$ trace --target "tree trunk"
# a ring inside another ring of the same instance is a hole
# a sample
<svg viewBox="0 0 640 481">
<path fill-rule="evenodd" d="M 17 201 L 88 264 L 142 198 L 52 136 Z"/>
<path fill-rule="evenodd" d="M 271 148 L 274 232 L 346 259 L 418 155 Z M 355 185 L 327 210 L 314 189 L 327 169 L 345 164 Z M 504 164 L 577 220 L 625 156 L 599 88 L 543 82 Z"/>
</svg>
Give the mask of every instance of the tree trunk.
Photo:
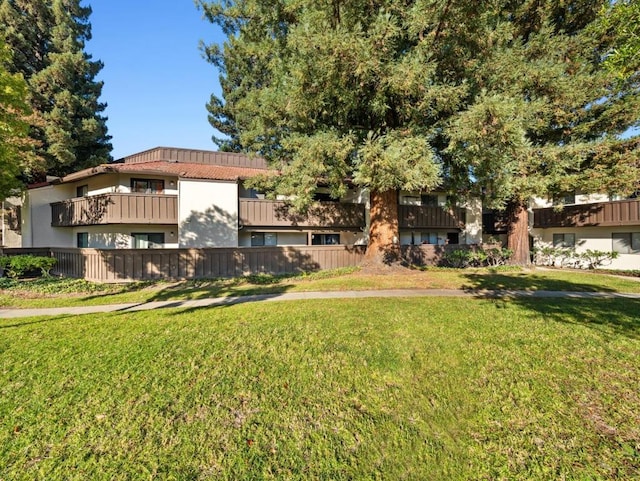
<svg viewBox="0 0 640 481">
<path fill-rule="evenodd" d="M 374 264 L 390 264 L 400 261 L 400 251 L 398 220 L 398 200 L 397 191 L 393 190 L 382 192 L 373 190 L 370 195 L 370 220 L 369 241 L 366 253 L 366 262 Z"/>
<path fill-rule="evenodd" d="M 529 225 L 528 212 L 526 202 L 520 201 L 514 201 L 508 207 L 509 228 L 508 229 L 508 247 L 513 253 L 509 264 L 516 265 L 530 265 L 529 234 Z"/>
</svg>

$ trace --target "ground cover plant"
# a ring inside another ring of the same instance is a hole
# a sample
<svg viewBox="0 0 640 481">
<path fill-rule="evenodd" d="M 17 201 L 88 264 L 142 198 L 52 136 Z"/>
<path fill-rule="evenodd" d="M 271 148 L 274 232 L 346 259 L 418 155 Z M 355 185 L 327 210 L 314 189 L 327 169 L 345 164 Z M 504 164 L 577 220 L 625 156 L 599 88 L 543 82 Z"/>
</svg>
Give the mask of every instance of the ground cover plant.
<svg viewBox="0 0 640 481">
<path fill-rule="evenodd" d="M 405 289 L 455 289 L 476 290 L 480 289 L 549 290 L 590 292 L 594 291 L 640 293 L 640 282 L 632 278 L 627 279 L 596 272 L 584 272 L 568 270 L 530 270 L 509 266 L 500 266 L 495 268 L 467 269 L 434 268 L 394 271 L 375 274 L 354 267 L 294 275 L 277 276 L 262 274 L 230 279 L 209 279 L 186 281 L 155 281 L 120 284 L 95 283 L 77 279 L 54 278 L 23 280 L 0 278 L 0 308 L 39 308 L 175 300 L 290 292 L 336 290 Z"/>
<path fill-rule="evenodd" d="M 192 479 L 631 479 L 640 469 L 640 331 L 639 300 L 477 300 L 416 298 L 248 304 L 219 308 L 0 321 L 0 479 L 25 480 Z"/>
</svg>

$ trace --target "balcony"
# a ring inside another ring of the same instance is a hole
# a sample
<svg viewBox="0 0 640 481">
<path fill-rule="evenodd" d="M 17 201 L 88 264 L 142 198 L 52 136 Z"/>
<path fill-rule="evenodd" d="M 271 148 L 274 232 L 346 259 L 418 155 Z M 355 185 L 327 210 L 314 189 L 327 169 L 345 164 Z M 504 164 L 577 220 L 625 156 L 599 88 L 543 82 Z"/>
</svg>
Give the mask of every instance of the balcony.
<svg viewBox="0 0 640 481">
<path fill-rule="evenodd" d="M 77 198 L 51 204 L 53 227 L 66 227 L 111 224 L 178 224 L 177 196 L 153 194 L 105 194 L 100 195 Z"/>
<path fill-rule="evenodd" d="M 314 204 L 305 215 L 292 213 L 286 202 L 249 199 L 239 199 L 239 218 L 240 224 L 249 227 L 271 228 L 276 227 L 319 228 L 350 229 L 358 229 L 366 226 L 364 204 L 324 202 Z"/>
<path fill-rule="evenodd" d="M 611 226 L 623 226 L 640 225 L 640 200 L 629 200 L 565 206 L 560 210 L 549 208 L 534 209 L 534 228 L 566 227 Z"/>
<path fill-rule="evenodd" d="M 399 205 L 399 224 L 400 228 L 448 228 L 459 229 L 464 228 L 466 221 L 466 210 L 461 208 L 456 208 L 448 210 L 441 207 L 434 207 L 411 205 Z"/>
</svg>

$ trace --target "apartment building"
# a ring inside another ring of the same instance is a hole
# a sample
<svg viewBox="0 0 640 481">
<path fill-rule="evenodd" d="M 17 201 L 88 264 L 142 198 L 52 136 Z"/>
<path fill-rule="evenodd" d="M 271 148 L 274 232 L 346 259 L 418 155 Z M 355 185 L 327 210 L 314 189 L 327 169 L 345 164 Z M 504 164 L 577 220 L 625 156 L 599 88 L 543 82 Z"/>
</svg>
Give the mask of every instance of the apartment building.
<svg viewBox="0 0 640 481">
<path fill-rule="evenodd" d="M 339 201 L 331 200 L 326 190 L 319 186 L 316 203 L 304 216 L 290 211 L 286 202 L 268 200 L 261 194 L 245 186 L 245 180 L 268 171 L 264 160 L 233 153 L 159 147 L 123 158 L 116 162 L 83 170 L 53 181 L 31 187 L 26 195 L 22 221 L 22 247 L 68 247 L 114 249 L 323 245 L 343 244 L 348 245 L 367 244 L 368 216 L 366 192 L 353 188 Z M 444 193 L 421 193 L 400 192 L 400 244 L 452 244 L 479 243 L 481 239 L 481 205 L 477 203 L 451 208 Z"/>
<path fill-rule="evenodd" d="M 536 247 L 551 246 L 561 248 L 575 248 L 576 252 L 583 252 L 588 249 L 609 252 L 613 251 L 618 252 L 619 257 L 603 267 L 628 270 L 640 268 L 640 200 L 634 196 L 628 199 L 612 198 L 607 195 L 601 194 L 569 193 L 554 200 L 536 198 L 532 200 L 531 234 Z"/>
</svg>

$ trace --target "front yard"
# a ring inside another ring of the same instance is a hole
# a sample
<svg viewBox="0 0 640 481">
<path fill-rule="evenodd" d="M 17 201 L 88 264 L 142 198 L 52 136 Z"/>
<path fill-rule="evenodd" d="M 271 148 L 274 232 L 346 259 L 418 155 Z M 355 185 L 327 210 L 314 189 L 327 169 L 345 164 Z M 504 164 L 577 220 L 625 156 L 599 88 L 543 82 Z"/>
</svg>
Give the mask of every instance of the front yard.
<svg viewBox="0 0 640 481">
<path fill-rule="evenodd" d="M 551 300 L 537 299 L 487 300 L 413 298 L 316 301 L 239 305 L 219 308 L 0 321 L 0 480 L 221 479 L 368 479 L 632 479 L 640 468 L 640 300 Z M 476 286 L 483 282 L 471 278 L 464 281 Z"/>
<path fill-rule="evenodd" d="M 48 278 L 22 281 L 0 278 L 0 308 L 39 308 L 169 300 L 196 299 L 224 296 L 237 296 L 267 293 L 388 289 L 450 289 L 483 290 L 507 289 L 593 292 L 597 291 L 612 292 L 640 293 L 640 283 L 638 278 L 621 278 L 591 271 L 503 269 L 451 269 L 407 270 L 376 275 L 353 268 L 290 276 L 255 275 L 242 278 L 168 282 L 145 282 L 126 284 L 104 284 L 92 283 L 77 279 L 64 279 Z"/>
</svg>

